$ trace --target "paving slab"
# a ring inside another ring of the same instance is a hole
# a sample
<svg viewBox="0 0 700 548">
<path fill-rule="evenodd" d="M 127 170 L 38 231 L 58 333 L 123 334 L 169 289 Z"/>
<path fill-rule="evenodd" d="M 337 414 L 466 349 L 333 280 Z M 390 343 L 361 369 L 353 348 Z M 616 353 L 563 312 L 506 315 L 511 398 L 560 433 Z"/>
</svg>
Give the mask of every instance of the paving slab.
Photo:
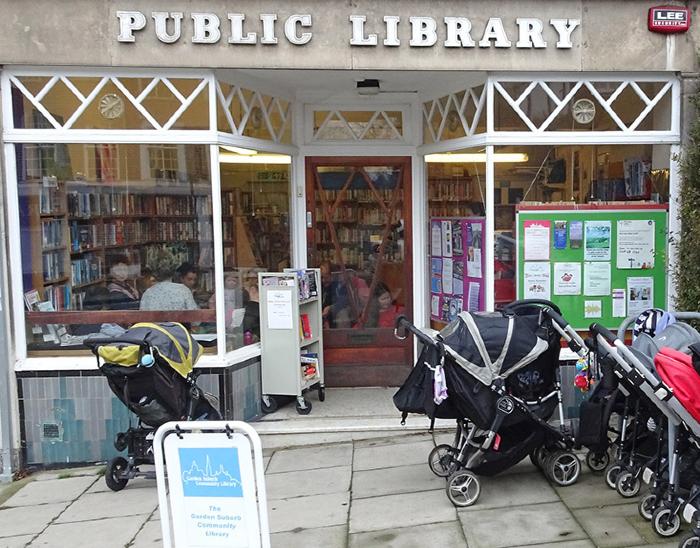
<svg viewBox="0 0 700 548">
<path fill-rule="evenodd" d="M 440 490 L 384 496 L 354 500 L 350 511 L 349 532 L 354 533 L 415 526 L 417 525 L 453 521 L 456 517 L 456 510 L 446 497 L 444 489 Z"/>
<path fill-rule="evenodd" d="M 296 530 L 288 532 L 276 533 L 271 535 L 271 544 L 272 548 L 311 548 L 315 547 L 330 548 L 347 548 L 347 525 L 328 527 Z"/>
<path fill-rule="evenodd" d="M 142 516 L 130 516 L 95 520 L 76 523 L 66 523 L 52 524 L 30 544 L 29 548 L 41 547 L 46 548 L 94 548 L 98 546 L 102 548 L 124 548 L 136 534 L 146 518 Z"/>
<path fill-rule="evenodd" d="M 290 531 L 301 529 L 309 529 L 332 526 L 343 525 L 347 524 L 349 505 L 349 492 L 324 495 L 318 495 L 279 500 L 268 501 L 268 513 L 271 533 Z"/>
<path fill-rule="evenodd" d="M 162 547 L 162 541 L 161 522 L 159 521 L 149 520 L 144 524 L 142 528 L 137 534 L 129 548 L 158 548 Z"/>
<path fill-rule="evenodd" d="M 343 443 L 332 445 L 313 447 L 307 447 L 294 449 L 278 450 L 273 454 L 266 469 L 268 474 L 274 473 L 305 470 L 314 470 L 322 468 L 341 466 L 348 466 L 352 464 L 353 447 L 351 443 Z"/>
<path fill-rule="evenodd" d="M 76 468 L 70 468 L 55 470 L 41 472 L 37 474 L 33 474 L 32 477 L 35 481 L 41 481 L 55 479 L 65 479 L 71 477 L 91 476 L 94 477 L 100 476 L 105 467 L 104 465 L 97 465 L 93 466 Z"/>
<path fill-rule="evenodd" d="M 7 507 L 34 506 L 44 504 L 48 504 L 75 500 L 97 480 L 95 475 L 83 477 L 74 477 L 62 479 L 50 479 L 43 481 L 33 481 L 27 484 L 2 505 Z"/>
<path fill-rule="evenodd" d="M 156 489 L 149 490 L 145 489 L 136 489 L 130 490 L 126 489 L 119 492 L 110 492 L 85 494 L 72 504 L 60 517 L 57 521 L 61 523 L 86 521 L 121 516 L 150 515 L 158 505 L 157 493 Z"/>
<path fill-rule="evenodd" d="M 356 533 L 349 535 L 348 548 L 404 548 L 447 547 L 454 548 L 467 545 L 464 535 L 458 521 L 433 524 L 361 533 Z"/>
<path fill-rule="evenodd" d="M 140 477 L 130 480 L 125 488 L 122 492 L 126 492 L 138 489 L 151 489 L 155 490 L 157 488 L 155 479 L 149 479 Z M 111 493 L 113 492 L 105 483 L 104 477 L 101 477 L 88 489 L 87 493 Z"/>
<path fill-rule="evenodd" d="M 444 489 L 446 479 L 438 477 L 431 472 L 427 463 L 381 469 L 356 471 L 352 477 L 352 494 L 353 500 L 377 496 Z"/>
<path fill-rule="evenodd" d="M 595 544 L 589 540 L 581 540 L 577 541 L 565 541 L 554 543 L 537 544 L 533 545 L 528 545 L 527 548 L 596 548 Z"/>
<path fill-rule="evenodd" d="M 351 466 L 340 466 L 331 468 L 322 468 L 315 470 L 308 470 L 267 474 L 265 481 L 268 500 L 285 499 L 295 497 L 346 492 L 350 489 L 351 475 Z"/>
<path fill-rule="evenodd" d="M 480 477 L 481 491 L 479 499 L 473 506 L 458 510 L 460 512 L 471 512 L 494 508 L 501 508 L 550 502 L 559 502 L 560 498 L 544 477 L 538 473 L 529 473 L 525 474 L 510 474 L 492 477 Z"/>
<path fill-rule="evenodd" d="M 20 536 L 8 537 L 4 537 L 0 538 L 0 548 L 22 548 L 33 539 L 35 535 L 22 535 Z"/>
<path fill-rule="evenodd" d="M 392 400 L 397 388 L 390 388 L 377 387 L 373 388 L 326 388 L 326 398 L 324 402 L 318 402 L 317 392 L 310 392 L 308 397 L 313 403 L 312 418 L 343 417 L 341 418 L 355 417 L 398 416 L 398 412 Z M 293 420 L 299 418 L 293 402 L 281 407 L 277 411 L 262 418 L 263 422 L 287 419 Z"/>
<path fill-rule="evenodd" d="M 419 464 L 423 463 L 427 466 L 428 455 L 434 446 L 432 441 L 421 441 L 417 442 L 383 445 L 372 447 L 360 447 L 355 449 L 353 460 L 353 470 L 364 470 L 388 468 L 405 465 Z"/>
<path fill-rule="evenodd" d="M 511 507 L 506 512 L 501 508 L 478 510 L 471 512 L 458 512 L 470 548 L 505 548 L 567 541 L 565 545 L 572 541 L 587 539 L 587 535 L 576 522 L 567 508 L 560 502 Z"/>
<path fill-rule="evenodd" d="M 605 506 L 621 504 L 632 501 L 638 501 L 642 496 L 630 499 L 625 499 L 619 495 L 616 491 L 608 487 L 602 475 L 596 475 L 586 471 L 585 465 L 581 474 L 576 484 L 570 486 L 562 487 L 554 485 L 554 488 L 564 503 L 571 509 L 590 508 L 599 508 Z"/>
<path fill-rule="evenodd" d="M 40 505 L 32 507 L 30 511 L 25 507 L 17 507 L 4 509 L 0 510 L 0 537 L 7 537 L 39 533 L 45 529 L 47 525 L 59 515 L 68 506 L 68 502 Z"/>
<path fill-rule="evenodd" d="M 370 447 L 374 447 L 421 442 L 433 442 L 434 438 L 427 432 L 421 432 L 417 433 L 413 432 L 404 432 L 397 435 L 381 437 L 379 438 L 358 440 L 354 442 L 354 449 Z M 435 444 L 442 443 L 435 438 Z"/>
<path fill-rule="evenodd" d="M 638 532 L 628 519 L 638 512 L 636 504 L 623 504 L 601 508 L 578 509 L 575 513 L 577 519 L 588 535 L 600 548 L 625 547 L 637 544 L 645 544 L 645 540 Z"/>
</svg>

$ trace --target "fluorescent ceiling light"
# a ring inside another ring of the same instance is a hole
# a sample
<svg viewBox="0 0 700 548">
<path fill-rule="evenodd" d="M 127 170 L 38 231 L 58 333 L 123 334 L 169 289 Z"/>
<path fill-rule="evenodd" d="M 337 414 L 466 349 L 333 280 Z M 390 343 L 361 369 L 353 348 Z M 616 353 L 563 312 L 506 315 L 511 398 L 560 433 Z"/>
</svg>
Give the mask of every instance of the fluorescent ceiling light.
<svg viewBox="0 0 700 548">
<path fill-rule="evenodd" d="M 443 154 L 429 154 L 425 156 L 425 163 L 486 163 L 486 153 L 445 153 Z M 493 158 L 495 163 L 514 163 L 527 162 L 529 159 L 527 153 L 494 153 Z"/>
<path fill-rule="evenodd" d="M 251 156 L 245 156 L 236 154 L 222 153 L 219 156 L 220 163 L 229 164 L 291 164 L 291 156 L 278 154 L 258 154 Z"/>
<path fill-rule="evenodd" d="M 224 149 L 224 150 L 238 154 L 245 155 L 254 155 L 258 154 L 258 151 L 251 149 L 243 148 L 235 146 L 221 145 L 220 144 L 220 148 Z"/>
</svg>

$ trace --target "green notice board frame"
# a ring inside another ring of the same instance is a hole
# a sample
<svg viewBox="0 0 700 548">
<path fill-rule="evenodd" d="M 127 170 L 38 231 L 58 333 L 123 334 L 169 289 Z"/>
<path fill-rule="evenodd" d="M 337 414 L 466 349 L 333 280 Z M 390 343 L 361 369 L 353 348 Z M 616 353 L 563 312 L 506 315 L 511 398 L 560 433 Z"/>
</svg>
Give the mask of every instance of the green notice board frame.
<svg viewBox="0 0 700 548">
<path fill-rule="evenodd" d="M 598 322 L 611 329 L 616 329 L 625 317 L 613 316 L 612 289 L 625 289 L 625 313 L 628 313 L 627 279 L 635 277 L 653 278 L 653 307 L 667 308 L 668 211 L 666 205 L 652 204 L 626 204 L 551 205 L 523 205 L 518 208 L 516 223 L 517 253 L 517 299 L 524 299 L 524 222 L 529 221 L 550 221 L 549 260 L 531 262 L 548 262 L 550 266 L 550 300 L 559 306 L 564 317 L 576 330 L 587 330 L 592 322 Z M 581 241 L 580 248 L 571 248 L 569 231 L 572 221 L 582 221 L 584 235 L 586 221 L 611 221 L 611 238 L 610 259 L 611 267 L 610 294 L 603 296 L 584 296 L 584 270 L 585 242 Z M 616 264 L 617 254 L 617 222 L 623 220 L 654 220 L 654 266 L 650 269 L 618 269 Z M 554 263 L 560 262 L 581 263 L 581 290 L 579 295 L 554 295 Z M 562 249 L 555 248 L 555 221 L 566 221 L 566 246 Z M 600 317 L 585 318 L 585 301 L 601 301 L 602 313 Z"/>
</svg>

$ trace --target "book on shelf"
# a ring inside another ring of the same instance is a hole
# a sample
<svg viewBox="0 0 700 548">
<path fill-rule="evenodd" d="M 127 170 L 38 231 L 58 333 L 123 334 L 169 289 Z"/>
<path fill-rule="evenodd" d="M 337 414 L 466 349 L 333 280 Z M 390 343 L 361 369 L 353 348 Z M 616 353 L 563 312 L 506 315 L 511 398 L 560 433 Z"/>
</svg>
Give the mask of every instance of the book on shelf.
<svg viewBox="0 0 700 548">
<path fill-rule="evenodd" d="M 313 378 L 318 377 L 318 367 L 319 365 L 318 354 L 314 353 L 306 353 L 300 355 L 300 363 L 302 370 L 302 374 L 305 380 L 308 380 Z"/>
<path fill-rule="evenodd" d="M 63 220 L 51 220 L 49 221 L 42 221 L 41 225 L 42 231 L 42 246 L 44 249 L 49 248 L 55 248 L 64 245 L 63 224 Z"/>
<path fill-rule="evenodd" d="M 307 339 L 312 339 L 313 335 L 309 315 L 305 313 L 300 315 L 301 336 L 302 340 Z"/>
<path fill-rule="evenodd" d="M 25 306 L 26 305 L 28 311 L 34 311 L 38 310 L 38 305 L 41 299 L 38 290 L 33 289 L 24 293 Z"/>
</svg>

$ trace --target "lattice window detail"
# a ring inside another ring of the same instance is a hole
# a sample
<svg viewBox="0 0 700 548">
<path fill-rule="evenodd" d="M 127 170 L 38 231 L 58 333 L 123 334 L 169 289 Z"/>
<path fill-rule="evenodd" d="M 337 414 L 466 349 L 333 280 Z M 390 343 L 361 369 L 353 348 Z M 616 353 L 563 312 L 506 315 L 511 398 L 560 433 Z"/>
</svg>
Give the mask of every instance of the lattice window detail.
<svg viewBox="0 0 700 548">
<path fill-rule="evenodd" d="M 313 114 L 314 123 L 312 140 L 316 142 L 349 141 L 361 142 L 366 141 L 404 141 L 403 124 L 403 112 L 395 110 L 315 110 Z"/>
<path fill-rule="evenodd" d="M 529 82 L 501 80 L 493 82 L 496 105 L 503 105 L 503 111 L 509 107 L 517 115 L 519 127 L 509 127 L 508 130 L 537 132 L 596 130 L 601 131 L 630 133 L 642 130 L 641 124 L 653 124 L 650 114 L 666 100 L 670 105 L 673 80 L 636 81 L 608 79 L 604 81 L 590 80 L 548 82 L 543 80 L 536 80 Z M 576 109 L 585 109 L 589 115 L 581 117 L 573 115 Z M 497 123 L 496 131 L 506 129 Z M 669 122 L 669 127 L 652 129 L 671 130 Z"/>
<path fill-rule="evenodd" d="M 258 138 L 272 141 L 276 143 L 291 143 L 291 127 L 292 117 L 291 102 L 232 84 L 217 81 L 216 88 L 218 103 L 218 111 L 217 115 L 219 131 L 225 131 L 237 136 L 244 136 Z"/>
<path fill-rule="evenodd" d="M 83 75 L 10 75 L 11 86 L 22 94 L 34 110 L 34 119 L 26 129 L 47 129 L 66 130 L 84 128 L 77 122 L 87 113 L 91 116 L 100 111 L 105 118 L 120 119 L 119 127 L 107 125 L 104 129 L 145 129 L 164 130 L 189 128 L 189 122 L 177 123 L 196 101 L 206 99 L 207 78 L 166 77 L 138 78 L 127 76 L 117 76 L 90 77 Z M 206 109 L 203 113 L 196 113 L 197 121 L 193 129 L 209 128 L 209 113 Z M 121 116 L 126 111 L 133 112 L 135 117 Z M 100 118 L 94 118 L 97 126 L 101 123 Z M 109 113 L 110 101 L 113 111 Z"/>
<path fill-rule="evenodd" d="M 458 138 L 470 137 L 476 134 L 485 132 L 485 116 L 481 117 L 485 111 L 486 95 L 486 88 L 484 85 L 449 94 L 423 103 L 424 139 L 425 143 L 438 142 Z"/>
</svg>

